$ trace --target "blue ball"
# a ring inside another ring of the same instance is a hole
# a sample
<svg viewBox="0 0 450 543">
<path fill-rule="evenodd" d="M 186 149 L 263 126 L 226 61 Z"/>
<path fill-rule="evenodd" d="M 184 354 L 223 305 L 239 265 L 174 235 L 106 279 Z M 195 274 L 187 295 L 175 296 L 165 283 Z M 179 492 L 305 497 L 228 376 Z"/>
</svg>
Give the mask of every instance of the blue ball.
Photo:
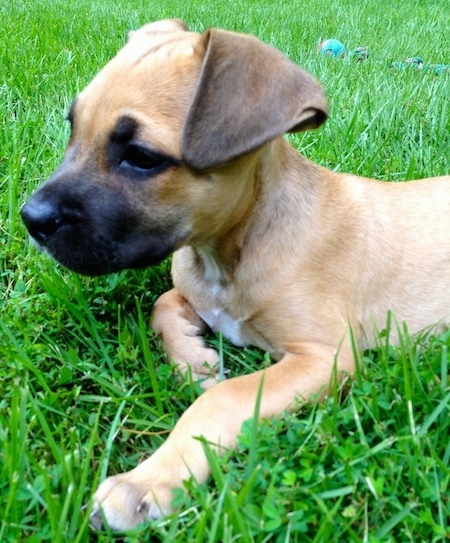
<svg viewBox="0 0 450 543">
<path fill-rule="evenodd" d="M 346 52 L 345 47 L 339 40 L 335 39 L 327 39 L 322 42 L 319 46 L 318 50 L 321 55 L 339 57 L 343 58 Z"/>
</svg>

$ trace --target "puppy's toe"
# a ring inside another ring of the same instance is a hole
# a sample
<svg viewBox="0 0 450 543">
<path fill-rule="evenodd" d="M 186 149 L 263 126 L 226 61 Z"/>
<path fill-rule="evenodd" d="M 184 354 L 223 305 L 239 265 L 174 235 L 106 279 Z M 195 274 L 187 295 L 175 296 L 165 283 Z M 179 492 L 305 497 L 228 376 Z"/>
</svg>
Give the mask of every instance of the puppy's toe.
<svg viewBox="0 0 450 543">
<path fill-rule="evenodd" d="M 170 506 L 171 497 L 168 502 L 163 504 L 161 501 L 156 502 L 156 498 L 154 492 L 149 492 L 144 497 L 138 507 L 138 511 L 143 514 L 144 514 L 147 519 L 157 520 L 159 518 L 169 513 L 171 509 Z"/>
<path fill-rule="evenodd" d="M 90 523 L 92 527 L 99 530 L 108 525 L 113 531 L 125 531 L 134 528 L 139 524 L 148 520 L 147 510 L 141 506 L 142 497 L 145 495 L 145 491 L 140 485 L 135 482 L 128 480 L 126 474 L 116 476 L 109 477 L 102 483 L 94 496 L 94 505 L 90 517 Z"/>
<path fill-rule="evenodd" d="M 228 370 L 224 370 L 222 375 L 217 371 L 211 371 L 207 373 L 195 373 L 193 372 L 192 376 L 193 380 L 197 381 L 200 385 L 202 389 L 207 390 L 213 387 L 222 381 L 226 379 L 226 375 L 228 372 Z"/>
<path fill-rule="evenodd" d="M 214 349 L 201 347 L 203 348 L 196 351 L 192 351 L 186 359 L 189 361 L 177 362 L 178 371 L 180 371 L 181 375 L 190 377 L 193 381 L 198 382 L 202 388 L 206 390 L 211 388 L 222 380 L 224 380 L 227 370 L 220 371 L 220 359 L 218 354 Z"/>
</svg>

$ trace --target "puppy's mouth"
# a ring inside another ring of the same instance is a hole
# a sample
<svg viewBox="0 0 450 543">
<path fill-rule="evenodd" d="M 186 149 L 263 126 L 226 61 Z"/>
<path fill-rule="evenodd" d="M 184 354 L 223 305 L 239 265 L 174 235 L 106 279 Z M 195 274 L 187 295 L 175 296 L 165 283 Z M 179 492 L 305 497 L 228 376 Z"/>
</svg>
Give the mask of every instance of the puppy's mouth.
<svg viewBox="0 0 450 543">
<path fill-rule="evenodd" d="M 123 195 L 103 190 L 97 194 L 91 194 L 96 191 L 92 187 L 88 199 L 84 193 L 82 198 L 58 194 L 58 190 L 48 191 L 45 186 L 35 193 L 21 209 L 21 216 L 35 244 L 68 269 L 84 275 L 101 275 L 119 271 L 128 268 L 142 268 L 158 264 L 173 252 L 184 236 L 177 235 L 179 228 L 160 221 L 143 221 L 137 212 L 123 200 Z"/>
</svg>

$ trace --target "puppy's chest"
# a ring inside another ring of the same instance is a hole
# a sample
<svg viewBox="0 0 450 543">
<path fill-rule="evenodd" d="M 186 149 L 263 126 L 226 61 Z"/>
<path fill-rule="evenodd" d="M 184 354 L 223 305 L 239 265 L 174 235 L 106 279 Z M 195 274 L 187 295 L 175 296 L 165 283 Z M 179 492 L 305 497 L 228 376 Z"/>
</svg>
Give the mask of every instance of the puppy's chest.
<svg viewBox="0 0 450 543">
<path fill-rule="evenodd" d="M 271 346 L 255 328 L 251 316 L 254 312 L 251 297 L 239 287 L 237 281 L 227 282 L 224 278 L 218 265 L 212 255 L 207 251 L 197 251 L 201 261 L 200 265 L 192 250 L 185 248 L 175 252 L 172 271 L 175 286 L 179 289 L 205 323 L 215 332 L 219 332 L 237 346 L 255 345 L 267 350 L 271 350 Z"/>
<path fill-rule="evenodd" d="M 218 282 L 206 280 L 203 284 L 199 284 L 197 289 L 192 292 L 193 297 L 190 301 L 199 315 L 212 331 L 221 333 L 234 344 L 238 346 L 243 346 L 248 345 L 251 341 L 248 335 L 248 326 L 245 321 L 245 317 L 241 312 L 242 308 L 236 303 L 235 296 L 230 291 L 230 289 L 225 287 Z"/>
<path fill-rule="evenodd" d="M 272 353 L 278 352 L 278 350 L 274 345 L 269 336 L 258 328 L 251 317 L 251 312 L 245 313 L 245 295 L 241 293 L 241 296 L 233 297 L 233 303 L 220 303 L 220 296 L 215 298 L 215 303 L 205 304 L 202 298 L 197 305 L 193 299 L 193 305 L 198 314 L 211 329 L 215 332 L 219 332 L 236 346 L 242 347 L 252 345 Z"/>
<path fill-rule="evenodd" d="M 238 346 L 244 346 L 250 344 L 250 338 L 246 335 L 245 325 L 242 320 L 236 319 L 230 315 L 227 311 L 217 306 L 208 309 L 202 308 L 197 311 L 200 316 L 213 331 L 221 333 L 234 344 Z"/>
<path fill-rule="evenodd" d="M 253 345 L 270 352 L 274 351 L 274 347 L 267 337 L 257 327 L 252 316 L 252 304 L 246 293 L 232 287 L 227 288 L 219 285 L 204 284 L 205 289 L 198 289 L 190 301 L 197 313 L 214 332 L 219 332 L 235 345 L 241 347 L 249 345 Z"/>
</svg>

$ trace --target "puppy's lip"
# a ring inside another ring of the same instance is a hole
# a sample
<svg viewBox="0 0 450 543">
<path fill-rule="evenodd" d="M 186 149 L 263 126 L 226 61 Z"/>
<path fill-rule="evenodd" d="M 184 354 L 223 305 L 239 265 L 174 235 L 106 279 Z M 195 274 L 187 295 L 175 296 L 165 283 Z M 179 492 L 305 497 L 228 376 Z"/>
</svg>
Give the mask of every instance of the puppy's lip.
<svg viewBox="0 0 450 543">
<path fill-rule="evenodd" d="M 28 238 L 30 241 L 33 247 L 39 251 L 49 255 L 50 256 L 51 256 L 45 244 L 39 241 L 30 234 L 29 234 Z"/>
</svg>

